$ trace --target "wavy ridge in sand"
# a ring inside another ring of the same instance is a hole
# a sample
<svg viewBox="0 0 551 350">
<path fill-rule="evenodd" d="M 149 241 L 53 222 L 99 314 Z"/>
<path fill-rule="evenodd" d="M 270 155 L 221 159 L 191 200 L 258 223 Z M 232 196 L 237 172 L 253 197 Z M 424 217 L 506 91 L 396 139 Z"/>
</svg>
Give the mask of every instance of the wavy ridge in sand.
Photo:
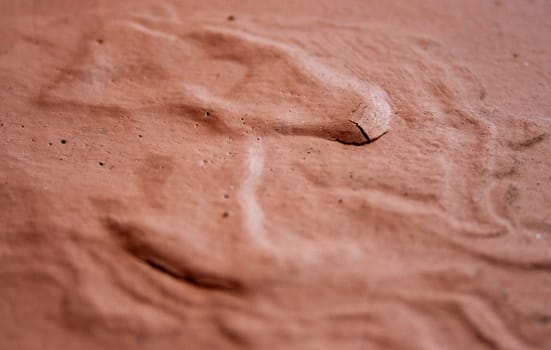
<svg viewBox="0 0 551 350">
<path fill-rule="evenodd" d="M 264 228 L 264 212 L 258 201 L 257 196 L 258 187 L 262 174 L 264 166 L 264 151 L 261 143 L 254 143 L 254 140 L 248 147 L 247 153 L 246 172 L 245 178 L 241 184 L 239 194 L 244 216 L 245 228 L 253 239 L 264 245 L 267 244 L 266 232 Z"/>
</svg>

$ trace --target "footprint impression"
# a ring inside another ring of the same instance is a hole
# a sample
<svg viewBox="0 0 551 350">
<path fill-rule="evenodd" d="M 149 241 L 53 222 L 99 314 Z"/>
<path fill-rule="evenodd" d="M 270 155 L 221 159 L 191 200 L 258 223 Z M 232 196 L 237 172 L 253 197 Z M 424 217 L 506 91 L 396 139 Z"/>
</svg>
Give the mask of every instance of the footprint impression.
<svg viewBox="0 0 551 350">
<path fill-rule="evenodd" d="M 111 38 L 97 40 L 101 33 L 86 34 L 83 39 L 89 45 L 80 46 L 72 61 L 42 93 L 37 100 L 43 104 L 90 113 L 144 115 L 172 115 L 185 122 L 203 124 L 209 132 L 222 135 L 241 136 L 249 130 L 255 135 L 306 136 L 315 137 L 350 145 L 364 145 L 380 137 L 388 131 L 392 113 L 385 92 L 373 84 L 339 72 L 321 63 L 298 48 L 245 32 L 223 28 L 196 28 L 181 34 L 158 30 L 136 21 L 129 21 L 116 30 L 110 30 Z M 141 263 L 194 288 L 235 293 L 241 293 L 247 288 L 228 266 L 226 259 L 192 249 L 179 249 L 186 244 L 175 238 L 171 241 L 151 227 L 133 220 L 129 222 L 109 217 L 103 223 L 119 246 Z M 262 173 L 262 153 L 250 147 L 247 176 L 240 192 L 246 231 L 260 242 L 264 240 L 262 208 L 256 197 L 256 187 Z M 154 207 L 162 207 L 153 191 L 148 197 Z M 164 178 L 150 177 L 146 182 L 163 184 Z M 162 168 L 164 160 L 149 165 Z M 207 262 L 198 266 L 195 261 Z M 196 258 L 205 253 L 204 259 Z M 173 171 L 169 166 L 164 171 Z"/>
</svg>

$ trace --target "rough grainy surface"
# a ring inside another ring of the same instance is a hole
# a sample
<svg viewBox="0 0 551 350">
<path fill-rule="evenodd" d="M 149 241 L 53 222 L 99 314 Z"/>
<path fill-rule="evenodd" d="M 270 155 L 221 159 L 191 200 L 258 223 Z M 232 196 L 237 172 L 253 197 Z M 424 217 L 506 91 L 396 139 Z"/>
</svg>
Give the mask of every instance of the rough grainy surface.
<svg viewBox="0 0 551 350">
<path fill-rule="evenodd" d="M 545 0 L 399 1 L 0 1 L 0 349 L 551 349 L 551 113 L 551 2 Z"/>
</svg>

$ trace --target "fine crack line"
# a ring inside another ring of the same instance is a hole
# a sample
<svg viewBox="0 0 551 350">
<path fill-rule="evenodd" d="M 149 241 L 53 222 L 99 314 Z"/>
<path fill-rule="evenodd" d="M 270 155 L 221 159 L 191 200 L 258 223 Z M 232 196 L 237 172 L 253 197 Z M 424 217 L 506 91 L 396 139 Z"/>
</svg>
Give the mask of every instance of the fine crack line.
<svg viewBox="0 0 551 350">
<path fill-rule="evenodd" d="M 371 141 L 370 137 L 368 135 L 360 125 L 356 122 L 352 120 L 349 121 L 354 124 L 359 130 L 362 135 L 366 140 L 366 143 L 370 143 Z"/>
<path fill-rule="evenodd" d="M 356 126 L 363 137 L 364 137 L 365 141 L 359 142 L 349 142 L 339 139 L 335 140 L 338 142 L 342 144 L 349 145 L 358 146 L 362 146 L 371 143 L 372 141 L 368 135 L 362 127 L 356 122 L 352 120 L 348 120 Z"/>
</svg>

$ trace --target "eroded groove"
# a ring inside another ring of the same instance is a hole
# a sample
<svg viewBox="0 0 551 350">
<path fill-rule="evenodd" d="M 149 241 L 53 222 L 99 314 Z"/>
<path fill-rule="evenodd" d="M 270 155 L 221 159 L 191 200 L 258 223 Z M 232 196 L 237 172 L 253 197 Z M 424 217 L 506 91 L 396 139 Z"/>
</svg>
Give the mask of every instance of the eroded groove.
<svg viewBox="0 0 551 350">
<path fill-rule="evenodd" d="M 120 247 L 133 258 L 139 262 L 147 266 L 157 273 L 161 273 L 193 287 L 211 291 L 219 291 L 239 294 L 245 291 L 243 283 L 237 279 L 230 276 L 226 276 L 199 266 L 196 262 L 180 254 L 176 254 L 169 249 L 178 242 L 168 242 L 165 240 L 159 240 L 153 235 L 149 234 L 144 230 L 134 225 L 124 224 L 118 222 L 111 219 L 106 219 L 105 225 L 113 236 Z"/>
<path fill-rule="evenodd" d="M 186 274 L 177 272 L 149 258 L 139 258 L 137 259 L 143 262 L 153 269 L 159 272 L 167 275 L 175 279 L 189 284 L 195 287 L 210 290 L 219 290 L 231 292 L 242 291 L 242 286 L 234 281 L 223 279 L 218 277 L 202 275 L 187 273 Z"/>
</svg>

